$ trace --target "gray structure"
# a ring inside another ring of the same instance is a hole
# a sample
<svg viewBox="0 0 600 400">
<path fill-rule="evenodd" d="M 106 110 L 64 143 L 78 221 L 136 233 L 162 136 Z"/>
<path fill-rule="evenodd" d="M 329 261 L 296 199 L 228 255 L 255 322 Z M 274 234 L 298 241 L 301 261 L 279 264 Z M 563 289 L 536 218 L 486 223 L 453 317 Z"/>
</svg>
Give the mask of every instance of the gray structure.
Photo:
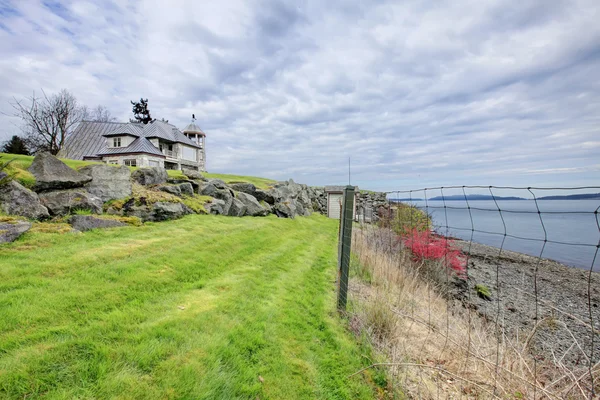
<svg viewBox="0 0 600 400">
<path fill-rule="evenodd" d="M 206 171 L 205 133 L 193 122 L 185 128 L 183 133 L 173 125 L 163 121 L 154 121 L 147 124 L 136 123 L 100 122 L 82 121 L 68 139 L 59 153 L 59 157 L 82 160 L 95 160 L 107 163 L 138 167 L 162 167 L 166 169 L 188 169 L 202 171 Z"/>
<path fill-rule="evenodd" d="M 324 190 L 327 197 L 327 217 L 336 219 L 340 219 L 342 204 L 344 190 L 347 186 L 325 186 Z M 354 216 L 356 213 L 356 200 L 354 203 Z M 358 187 L 355 187 L 355 195 L 359 193 Z"/>
</svg>

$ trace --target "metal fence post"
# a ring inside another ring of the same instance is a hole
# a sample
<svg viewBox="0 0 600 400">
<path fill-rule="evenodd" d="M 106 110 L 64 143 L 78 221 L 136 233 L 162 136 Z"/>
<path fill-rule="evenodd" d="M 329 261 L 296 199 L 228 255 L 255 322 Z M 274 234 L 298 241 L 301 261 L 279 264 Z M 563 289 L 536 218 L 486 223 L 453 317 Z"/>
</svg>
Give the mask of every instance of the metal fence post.
<svg viewBox="0 0 600 400">
<path fill-rule="evenodd" d="M 344 190 L 340 223 L 339 247 L 338 252 L 338 311 L 342 312 L 346 311 L 349 270 L 352 235 L 352 227 L 354 216 L 354 211 L 355 189 L 353 186 L 347 186 Z"/>
</svg>

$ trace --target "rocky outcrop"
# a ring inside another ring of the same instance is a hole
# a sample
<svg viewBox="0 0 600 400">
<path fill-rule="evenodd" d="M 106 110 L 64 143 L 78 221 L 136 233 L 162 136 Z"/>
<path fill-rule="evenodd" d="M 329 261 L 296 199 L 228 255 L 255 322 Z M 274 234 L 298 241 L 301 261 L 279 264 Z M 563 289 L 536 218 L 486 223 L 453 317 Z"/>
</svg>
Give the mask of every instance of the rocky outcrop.
<svg viewBox="0 0 600 400">
<path fill-rule="evenodd" d="M 14 222 L 0 222 L 0 243 L 6 243 L 11 242 L 15 240 L 30 229 L 32 225 L 30 222 L 22 221 L 18 221 Z"/>
<path fill-rule="evenodd" d="M 217 191 L 218 190 L 216 186 L 214 184 L 210 183 L 206 183 L 206 184 L 200 186 L 198 192 L 198 193 L 202 195 L 214 197 L 214 195 Z"/>
<path fill-rule="evenodd" d="M 45 192 L 39 195 L 41 203 L 46 207 L 51 215 L 58 216 L 68 215 L 78 210 L 86 210 L 96 214 L 101 214 L 103 203 L 101 199 L 81 189 L 74 189 L 72 190 Z"/>
<path fill-rule="evenodd" d="M 162 168 L 141 168 L 131 173 L 131 178 L 136 182 L 142 185 L 158 185 L 167 182 L 168 176 L 167 171 Z"/>
<path fill-rule="evenodd" d="M 209 183 L 216 187 L 218 189 L 229 189 L 229 187 L 223 180 L 219 179 L 212 179 L 208 180 L 208 184 Z"/>
<path fill-rule="evenodd" d="M 0 210 L 5 213 L 11 215 L 15 215 L 37 220 L 44 219 L 49 217 L 49 213 L 47 208 L 43 206 L 37 194 L 15 181 L 12 181 L 0 186 Z"/>
<path fill-rule="evenodd" d="M 27 170 L 36 178 L 36 183 L 33 189 L 37 192 L 66 189 L 81 187 L 93 179 L 72 169 L 57 158 L 49 153 L 41 153 L 35 156 L 31 165 Z"/>
<path fill-rule="evenodd" d="M 360 191 L 357 196 L 356 203 L 356 210 L 359 220 L 366 222 L 377 222 L 379 219 L 379 213 L 389 210 L 389 204 L 386 193 L 367 191 Z"/>
<path fill-rule="evenodd" d="M 182 195 L 187 196 L 193 196 L 194 194 L 194 189 L 192 184 L 188 182 L 183 182 L 178 185 Z"/>
<path fill-rule="evenodd" d="M 255 197 L 249 194 L 242 192 L 238 192 L 236 195 L 237 199 L 241 201 L 245 205 L 246 209 L 245 215 L 252 216 L 266 216 L 269 212 L 259 203 Z"/>
<path fill-rule="evenodd" d="M 115 220 L 98 218 L 93 216 L 83 215 L 75 215 L 68 219 L 73 228 L 79 231 L 87 231 L 93 229 L 98 229 L 125 226 L 126 224 L 122 222 Z"/>
<path fill-rule="evenodd" d="M 117 166 L 101 164 L 87 166 L 79 170 L 79 172 L 92 178 L 92 180 L 85 187 L 88 192 L 100 198 L 104 202 L 111 200 L 121 199 L 130 196 L 132 192 L 131 173 L 129 169 L 125 166 Z"/>
<path fill-rule="evenodd" d="M 313 212 L 309 189 L 307 185 L 298 184 L 290 179 L 289 181 L 279 182 L 270 190 L 270 194 L 273 196 L 274 202 L 273 211 L 280 217 L 293 218 L 298 215 L 302 216 L 306 216 Z"/>
</svg>

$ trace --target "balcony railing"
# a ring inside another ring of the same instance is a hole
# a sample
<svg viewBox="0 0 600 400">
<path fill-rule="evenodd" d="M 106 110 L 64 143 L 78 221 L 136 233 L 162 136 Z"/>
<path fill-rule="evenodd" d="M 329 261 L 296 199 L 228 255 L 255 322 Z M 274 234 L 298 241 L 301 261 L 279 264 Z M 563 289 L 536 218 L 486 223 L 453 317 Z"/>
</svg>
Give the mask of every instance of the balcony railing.
<svg viewBox="0 0 600 400">
<path fill-rule="evenodd" d="M 166 150 L 163 149 L 162 152 L 168 157 L 173 158 L 177 158 L 177 153 L 176 151 Z"/>
</svg>

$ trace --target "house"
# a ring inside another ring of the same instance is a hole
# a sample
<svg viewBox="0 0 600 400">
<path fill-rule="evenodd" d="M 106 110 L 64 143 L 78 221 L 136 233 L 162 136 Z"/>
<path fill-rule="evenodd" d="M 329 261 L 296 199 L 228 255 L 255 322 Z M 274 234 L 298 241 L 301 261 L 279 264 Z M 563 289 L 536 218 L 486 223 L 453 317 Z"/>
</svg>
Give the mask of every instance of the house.
<svg viewBox="0 0 600 400">
<path fill-rule="evenodd" d="M 189 169 L 201 171 L 206 171 L 205 134 L 193 120 L 182 132 L 178 128 L 164 121 L 154 121 L 147 124 L 132 122 L 126 123 L 81 121 L 67 140 L 59 153 L 59 157 L 81 160 L 92 160 L 101 161 L 106 163 L 138 167 L 162 167 L 166 169 Z"/>
<path fill-rule="evenodd" d="M 325 186 L 324 190 L 327 197 L 327 217 L 329 218 L 340 219 L 342 207 L 343 195 L 344 190 L 347 186 Z M 358 187 L 355 187 L 355 197 L 353 214 L 353 218 L 356 218 L 356 212 L 357 198 L 360 191 L 359 191 Z"/>
</svg>

